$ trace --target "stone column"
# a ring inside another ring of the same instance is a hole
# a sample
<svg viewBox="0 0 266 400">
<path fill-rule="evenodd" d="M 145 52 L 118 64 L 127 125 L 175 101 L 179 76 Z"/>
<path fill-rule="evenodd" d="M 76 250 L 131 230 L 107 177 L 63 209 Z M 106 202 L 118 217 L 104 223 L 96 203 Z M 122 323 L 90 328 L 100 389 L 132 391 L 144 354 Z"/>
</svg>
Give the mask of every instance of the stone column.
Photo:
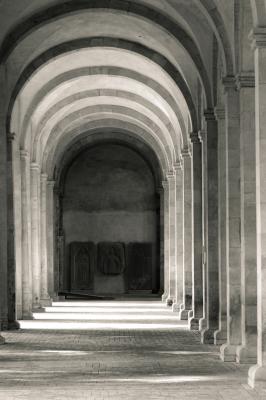
<svg viewBox="0 0 266 400">
<path fill-rule="evenodd" d="M 164 191 L 163 197 L 164 199 L 164 292 L 162 296 L 162 301 L 166 302 L 169 294 L 169 188 L 168 181 L 163 181 L 162 184 Z"/>
<path fill-rule="evenodd" d="M 240 135 L 239 112 L 239 94 L 236 89 L 236 82 L 234 77 L 228 77 L 224 79 L 226 111 L 226 206 L 226 227 L 227 231 L 226 254 L 227 288 L 227 343 L 221 347 L 221 358 L 225 361 L 236 361 L 236 347 L 241 344 L 241 248 L 241 241 L 240 237 L 241 227 L 240 198 Z"/>
<path fill-rule="evenodd" d="M 184 264 L 183 253 L 183 176 L 182 163 L 180 162 L 174 166 L 175 173 L 176 193 L 176 256 L 176 269 L 175 273 L 176 291 L 175 298 L 173 306 L 173 311 L 180 312 L 184 308 L 183 299 L 184 275 Z"/>
<path fill-rule="evenodd" d="M 189 326 L 191 330 L 199 330 L 199 321 L 203 315 L 203 286 L 202 263 L 202 146 L 197 132 L 191 134 L 192 150 L 192 285 L 193 283 L 192 292 L 192 308 L 193 314 L 189 319 Z"/>
<path fill-rule="evenodd" d="M 40 174 L 40 169 L 38 163 L 30 163 L 31 181 L 31 238 L 32 236 L 31 245 L 31 259 L 32 265 L 33 295 L 33 308 L 40 308 L 40 301 L 41 295 L 40 291 L 41 287 L 41 275 L 40 252 L 40 237 L 39 235 L 40 231 L 39 226 L 40 222 L 39 218 L 40 212 L 40 202 L 38 186 L 39 186 Z"/>
<path fill-rule="evenodd" d="M 199 136 L 201 141 L 202 155 L 202 282 L 203 302 L 202 317 L 199 322 L 199 329 L 201 332 L 207 329 L 207 275 L 207 254 L 208 232 L 208 184 L 207 161 L 207 135 L 204 129 L 199 132 Z"/>
<path fill-rule="evenodd" d="M 158 193 L 160 197 L 160 293 L 164 293 L 164 191 L 162 187 L 158 188 Z"/>
<path fill-rule="evenodd" d="M 168 188 L 169 216 L 168 214 L 169 224 L 169 288 L 167 300 L 167 305 L 172 307 L 176 294 L 176 188 L 175 175 L 172 171 L 167 174 Z"/>
<path fill-rule="evenodd" d="M 242 321 L 241 328 L 242 336 L 242 345 L 237 348 L 237 361 L 241 363 L 256 363 L 257 359 L 257 291 L 256 228 L 256 173 L 255 150 L 255 79 L 254 74 L 242 74 L 238 76 L 238 87 L 240 91 L 240 146 L 241 156 L 240 160 L 241 172 L 241 272 L 241 287 Z"/>
<path fill-rule="evenodd" d="M 48 279 L 47 258 L 47 223 L 46 214 L 47 210 L 46 205 L 47 195 L 46 191 L 47 185 L 47 174 L 42 173 L 41 176 L 41 305 L 46 306 L 51 304 L 51 300 L 48 293 Z"/>
<path fill-rule="evenodd" d="M 255 54 L 255 126 L 256 148 L 256 203 L 257 261 L 257 326 L 258 330 L 257 337 L 257 365 L 253 366 L 249 371 L 249 384 L 253 387 L 261 387 L 266 388 L 266 294 L 266 222 L 266 151 L 266 59 L 266 28 L 256 28 L 253 33 L 253 43 Z"/>
<path fill-rule="evenodd" d="M 22 287 L 22 315 L 23 319 L 30 319 L 32 316 L 32 280 L 31 257 L 31 234 L 30 229 L 31 225 L 30 216 L 30 165 L 28 152 L 24 150 L 20 150 L 21 168 L 21 198 L 22 224 Z"/>
<path fill-rule="evenodd" d="M 8 290 L 8 329 L 18 329 L 19 325 L 16 319 L 16 269 L 15 246 L 15 236 L 14 213 L 14 194 L 13 190 L 14 186 L 13 181 L 13 143 L 15 140 L 15 134 L 10 132 L 7 136 L 7 198 L 8 202 L 7 219 L 7 231 L 8 235 L 7 248 L 7 264 L 8 278 L 7 282 Z"/>
<path fill-rule="evenodd" d="M 48 293 L 50 297 L 54 299 L 57 297 L 57 293 L 55 293 L 54 276 L 55 271 L 54 270 L 54 255 L 55 237 L 54 232 L 55 234 L 54 219 L 54 191 L 55 181 L 49 179 L 47 182 L 47 254 L 48 276 Z"/>
<path fill-rule="evenodd" d="M 183 274 L 184 279 L 183 292 L 183 308 L 180 313 L 180 320 L 187 320 L 189 312 L 192 310 L 192 254 L 191 250 L 192 236 L 192 187 L 191 162 L 191 155 L 189 152 L 188 148 L 184 148 L 181 153 L 182 157 L 183 171 L 183 215 L 183 265 L 184 269 Z"/>
<path fill-rule="evenodd" d="M 227 340 L 227 284 L 226 261 L 226 245 L 227 241 L 226 237 L 227 233 L 226 220 L 226 143 L 225 120 L 225 109 L 220 106 L 215 109 L 216 118 L 218 122 L 218 198 L 218 260 L 219 282 L 219 327 L 214 336 L 214 341 L 215 345 L 223 345 Z"/>
<path fill-rule="evenodd" d="M 217 123 L 213 110 L 210 109 L 205 111 L 204 115 L 206 120 L 207 133 L 206 137 L 207 153 L 207 190 L 206 231 L 206 253 L 207 257 L 206 262 L 206 288 L 205 286 L 206 294 L 205 315 L 207 326 L 202 332 L 202 342 L 213 344 L 214 342 L 214 333 L 218 328 L 219 302 L 218 269 L 218 146 Z"/>
<path fill-rule="evenodd" d="M 6 79 L 5 66 L 0 63 L 0 85 L 1 89 L 0 104 L 0 180 L 0 228 L 0 277 L 1 275 L 0 284 L 0 330 L 4 330 L 8 328 L 8 301 L 7 288 L 7 182 L 6 178 L 7 168 L 7 160 L 6 123 L 6 119 L 5 110 L 6 112 L 5 93 Z M 0 335 L 0 343 L 4 342 L 3 338 Z"/>
</svg>

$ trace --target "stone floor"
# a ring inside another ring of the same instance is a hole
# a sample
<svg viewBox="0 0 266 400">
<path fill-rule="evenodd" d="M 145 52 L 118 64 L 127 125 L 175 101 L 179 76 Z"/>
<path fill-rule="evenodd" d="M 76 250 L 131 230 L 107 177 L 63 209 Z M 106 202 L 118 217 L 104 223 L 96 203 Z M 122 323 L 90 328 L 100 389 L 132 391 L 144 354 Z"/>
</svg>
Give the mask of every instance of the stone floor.
<svg viewBox="0 0 266 400">
<path fill-rule="evenodd" d="M 35 313 L 33 321 L 22 321 L 22 331 L 2 332 L 7 341 L 0 349 L 0 400 L 83 399 L 97 400 L 106 399 L 166 399 L 237 400 L 266 399 L 266 392 L 260 393 L 250 389 L 246 383 L 248 366 L 240 366 L 233 363 L 224 363 L 220 361 L 217 347 L 201 345 L 198 333 L 188 331 L 185 323 L 177 320 L 173 313 L 158 301 L 147 302 L 141 301 L 121 301 L 113 302 L 76 302 L 54 303 L 53 308 L 46 308 L 45 313 Z"/>
</svg>

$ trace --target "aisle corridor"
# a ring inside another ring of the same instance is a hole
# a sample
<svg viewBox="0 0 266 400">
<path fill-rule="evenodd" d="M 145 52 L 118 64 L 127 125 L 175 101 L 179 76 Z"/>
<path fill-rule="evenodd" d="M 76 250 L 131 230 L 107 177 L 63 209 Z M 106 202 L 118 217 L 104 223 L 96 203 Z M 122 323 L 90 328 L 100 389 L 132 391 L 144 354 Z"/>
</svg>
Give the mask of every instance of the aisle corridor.
<svg viewBox="0 0 266 400">
<path fill-rule="evenodd" d="M 21 321 L 22 331 L 2 332 L 7 342 L 1 349 L 0 358 L 0 399 L 8 400 L 13 399 L 33 400 L 54 399 L 116 399 L 173 399 L 186 400 L 190 399 L 231 400 L 265 399 L 264 395 L 251 390 L 247 385 L 247 374 L 248 366 L 239 366 L 233 363 L 224 363 L 219 360 L 219 347 L 213 346 L 201 345 L 199 333 L 187 330 L 187 322 L 178 321 L 176 315 L 159 301 L 124 301 L 59 302 L 45 309 L 45 313 L 34 313 L 35 321 Z"/>
</svg>

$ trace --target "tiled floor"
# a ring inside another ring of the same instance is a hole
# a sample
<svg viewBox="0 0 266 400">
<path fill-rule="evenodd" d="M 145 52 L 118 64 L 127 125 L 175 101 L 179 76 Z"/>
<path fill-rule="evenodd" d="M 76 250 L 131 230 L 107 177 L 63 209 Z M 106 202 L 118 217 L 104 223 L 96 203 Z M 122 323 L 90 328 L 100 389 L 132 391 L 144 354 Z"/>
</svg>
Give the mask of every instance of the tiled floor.
<svg viewBox="0 0 266 400">
<path fill-rule="evenodd" d="M 246 385 L 248 366 L 241 366 L 231 363 L 224 363 L 219 360 L 218 348 L 199 344 L 199 334 L 187 330 L 184 323 L 173 318 L 173 313 L 159 302 L 138 302 L 134 301 L 102 302 L 79 302 L 57 303 L 57 307 L 47 308 L 45 315 L 35 314 L 36 321 L 23 321 L 23 330 L 15 332 L 3 332 L 7 343 L 0 348 L 0 400 L 16 399 L 27 400 L 60 399 L 116 399 L 166 399 L 237 400 L 266 399 L 266 392 L 259 393 L 252 390 Z"/>
</svg>

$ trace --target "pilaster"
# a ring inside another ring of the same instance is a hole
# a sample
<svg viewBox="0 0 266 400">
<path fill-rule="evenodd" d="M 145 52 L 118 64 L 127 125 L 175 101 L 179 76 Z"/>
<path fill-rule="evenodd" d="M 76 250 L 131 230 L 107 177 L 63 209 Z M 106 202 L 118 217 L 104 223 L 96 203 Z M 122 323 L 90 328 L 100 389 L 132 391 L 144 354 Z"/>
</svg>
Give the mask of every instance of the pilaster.
<svg viewBox="0 0 266 400">
<path fill-rule="evenodd" d="M 166 303 L 169 293 L 169 187 L 168 182 L 169 181 L 165 180 L 162 183 L 163 190 L 164 210 L 163 214 L 164 216 L 164 292 L 162 296 L 162 301 Z"/>
<path fill-rule="evenodd" d="M 48 293 L 48 275 L 47 254 L 47 203 L 46 205 L 47 199 L 47 179 L 48 177 L 46 173 L 42 173 L 41 176 L 41 305 L 46 306 L 51 304 L 51 299 Z"/>
</svg>

